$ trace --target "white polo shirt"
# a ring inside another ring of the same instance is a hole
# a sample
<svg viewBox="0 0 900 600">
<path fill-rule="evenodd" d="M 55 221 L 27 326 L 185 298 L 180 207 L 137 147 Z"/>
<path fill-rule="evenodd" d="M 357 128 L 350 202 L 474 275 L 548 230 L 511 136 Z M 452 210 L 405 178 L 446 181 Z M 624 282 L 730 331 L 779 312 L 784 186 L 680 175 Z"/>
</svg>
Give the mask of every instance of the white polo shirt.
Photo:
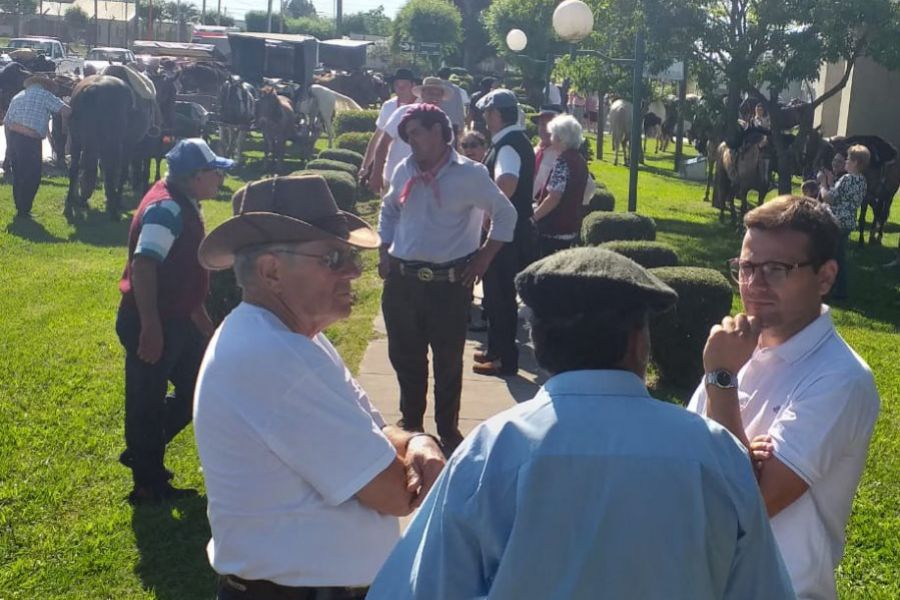
<svg viewBox="0 0 900 600">
<path fill-rule="evenodd" d="M 392 139 L 385 161 L 383 171 L 383 180 L 386 185 L 390 182 L 397 166 L 403 159 L 412 154 L 412 150 L 410 146 L 399 137 L 399 124 L 408 111 L 413 107 L 417 106 L 418 103 L 403 105 L 396 108 L 388 119 L 382 130 Z"/>
<path fill-rule="evenodd" d="M 746 434 L 750 439 L 763 434 L 772 435 L 775 456 L 809 485 L 807 492 L 770 520 L 773 531 L 799 600 L 836 599 L 834 572 L 842 557 L 846 528 L 856 490 L 865 464 L 868 447 L 879 409 L 879 399 L 873 376 L 867 365 L 840 337 L 833 326 L 829 308 L 823 305 L 821 316 L 783 344 L 770 348 L 759 348 L 738 374 L 741 415 Z M 706 415 L 706 386 L 701 384 L 690 401 L 688 409 Z"/>
<path fill-rule="evenodd" d="M 357 586 L 370 584 L 399 536 L 399 519 L 381 514 L 357 502 L 354 495 L 390 464 L 396 455 L 393 447 L 380 429 L 385 424 L 324 334 L 311 338 L 290 331 L 274 314 L 258 306 L 242 303 L 227 317 L 210 342 L 199 373 L 194 404 L 195 435 L 206 484 L 212 538 L 207 548 L 210 563 L 219 574 L 231 574 L 249 580 L 263 579 L 287 586 Z"/>
</svg>

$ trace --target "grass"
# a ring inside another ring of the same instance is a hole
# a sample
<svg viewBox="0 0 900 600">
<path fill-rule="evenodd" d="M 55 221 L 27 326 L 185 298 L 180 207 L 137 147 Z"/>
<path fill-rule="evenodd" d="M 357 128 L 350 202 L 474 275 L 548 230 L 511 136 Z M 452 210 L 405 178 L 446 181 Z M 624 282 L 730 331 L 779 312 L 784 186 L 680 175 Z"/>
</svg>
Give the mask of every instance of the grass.
<svg viewBox="0 0 900 600">
<path fill-rule="evenodd" d="M 61 216 L 66 183 L 60 176 L 45 179 L 36 202 L 34 223 L 14 223 L 10 186 L 0 185 L 0 281 L 0 348 L 5 364 L 0 393 L 0 599 L 139 599 L 190 600 L 214 597 L 214 578 L 203 551 L 209 536 L 203 496 L 167 507 L 132 510 L 123 499 L 130 487 L 129 475 L 115 460 L 122 447 L 123 354 L 113 329 L 118 296 L 116 284 L 124 262 L 128 223 L 112 224 L 101 213 L 101 193 L 90 201 L 96 212 L 84 223 L 70 226 Z M 881 393 L 883 406 L 849 529 L 846 553 L 838 575 L 841 598 L 865 599 L 900 598 L 900 413 L 900 374 L 895 367 L 900 306 L 897 302 L 898 272 L 878 268 L 893 258 L 900 230 L 896 210 L 883 247 L 852 250 L 854 302 L 834 310 L 840 332 L 872 367 Z M 660 240 L 676 246 L 684 263 L 722 268 L 724 259 L 736 254 L 740 242 L 733 227 L 719 223 L 715 211 L 701 201 L 703 186 L 669 177 L 671 158 L 648 155 L 649 169 L 641 173 L 638 211 L 657 219 Z M 366 272 L 356 286 L 357 304 L 354 317 L 328 331 L 352 370 L 356 370 L 370 334 L 381 291 L 370 252 Z M 171 445 L 167 460 L 179 486 L 204 489 L 190 427 Z M 605 161 L 592 164 L 592 171 L 617 195 L 617 210 L 625 210 L 628 170 Z M 203 204 L 208 229 L 230 215 L 229 195 L 243 183 L 230 177 L 220 197 Z M 244 178 L 259 177 L 258 150 L 252 150 L 249 165 L 237 174 Z M 369 219 L 374 218 L 378 202 L 366 202 L 358 210 Z"/>
</svg>

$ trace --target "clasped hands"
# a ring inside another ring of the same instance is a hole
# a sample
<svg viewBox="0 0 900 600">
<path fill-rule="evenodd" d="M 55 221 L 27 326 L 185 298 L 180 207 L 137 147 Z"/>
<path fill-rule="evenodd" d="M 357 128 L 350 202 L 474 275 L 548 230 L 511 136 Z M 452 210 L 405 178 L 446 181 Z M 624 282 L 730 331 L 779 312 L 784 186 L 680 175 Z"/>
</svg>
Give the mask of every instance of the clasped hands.
<svg viewBox="0 0 900 600">
<path fill-rule="evenodd" d="M 446 462 L 442 450 L 432 437 L 422 435 L 410 438 L 404 457 L 407 479 L 407 492 L 412 494 L 411 508 L 415 509 L 419 507 L 440 474 Z"/>
</svg>

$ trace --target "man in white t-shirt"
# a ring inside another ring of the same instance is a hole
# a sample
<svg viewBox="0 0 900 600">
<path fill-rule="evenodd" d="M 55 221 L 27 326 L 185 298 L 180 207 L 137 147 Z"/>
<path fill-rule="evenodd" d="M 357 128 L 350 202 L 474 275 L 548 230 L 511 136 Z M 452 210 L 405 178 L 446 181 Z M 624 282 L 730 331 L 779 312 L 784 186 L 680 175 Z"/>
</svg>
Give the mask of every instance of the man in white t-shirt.
<svg viewBox="0 0 900 600">
<path fill-rule="evenodd" d="M 387 123 L 398 107 L 415 103 L 417 100 L 412 88 L 415 84 L 415 76 L 410 69 L 400 67 L 390 79 L 396 96 L 392 97 L 383 104 L 376 122 L 376 133 L 371 137 L 367 146 L 362 166 L 359 172 L 359 179 L 364 185 L 370 176 L 375 153 L 384 131 Z"/>
<path fill-rule="evenodd" d="M 465 121 L 466 113 L 465 109 L 467 96 L 461 87 L 453 83 L 449 80 L 452 74 L 452 70 L 448 67 L 443 67 L 437 73 L 438 78 L 443 82 L 450 92 L 448 98 L 440 104 L 442 109 L 447 114 L 451 121 L 455 136 L 458 137 L 465 126 Z"/>
<path fill-rule="evenodd" d="M 746 313 L 726 318 L 712 329 L 704 351 L 705 378 L 687 408 L 720 422 L 748 447 L 756 465 L 758 481 L 776 539 L 796 593 L 801 600 L 836 599 L 834 572 L 842 557 L 846 527 L 879 409 L 878 393 L 869 367 L 843 340 L 834 328 L 829 307 L 820 302 L 833 286 L 839 268 L 835 259 L 840 229 L 826 205 L 811 199 L 784 195 L 746 214 L 741 256 L 731 261 L 732 274 L 738 282 Z"/>
<path fill-rule="evenodd" d="M 381 194 L 386 191 L 385 187 L 390 183 L 395 170 L 401 161 L 412 154 L 412 148 L 400 138 L 398 129 L 400 123 L 407 113 L 416 104 L 410 104 L 399 107 L 395 110 L 385 125 L 378 145 L 375 152 L 375 156 L 369 178 L 369 189 L 375 193 Z M 450 91 L 446 86 L 443 81 L 435 77 L 426 77 L 421 85 L 413 87 L 413 92 L 421 103 L 439 105 L 450 97 Z"/>
<path fill-rule="evenodd" d="M 324 598 L 361 599 L 399 535 L 398 516 L 409 514 L 422 500 L 443 466 L 442 453 L 434 438 L 386 425 L 322 331 L 351 312 L 351 281 L 361 275 L 358 250 L 378 248 L 380 237 L 361 219 L 338 210 L 323 178 L 315 175 L 279 177 L 252 183 L 237 192 L 234 202 L 237 215 L 210 232 L 199 249 L 200 262 L 209 269 L 234 268 L 236 280 L 243 290 L 243 302 L 227 317 L 210 341 L 199 375 L 194 406 L 196 439 L 206 484 L 212 538 L 207 548 L 211 566 L 219 573 L 218 600 L 285 598 Z"/>
</svg>

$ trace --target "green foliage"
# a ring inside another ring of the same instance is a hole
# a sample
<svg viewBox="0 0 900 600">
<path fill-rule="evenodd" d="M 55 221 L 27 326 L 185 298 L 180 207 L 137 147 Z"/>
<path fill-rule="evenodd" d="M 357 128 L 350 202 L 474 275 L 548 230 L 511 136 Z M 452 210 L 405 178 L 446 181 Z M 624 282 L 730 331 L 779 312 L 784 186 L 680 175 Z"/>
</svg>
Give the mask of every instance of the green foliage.
<svg viewBox="0 0 900 600">
<path fill-rule="evenodd" d="M 74 39 L 83 39 L 84 35 L 87 30 L 90 20 L 86 12 L 78 6 L 73 6 L 66 10 L 64 17 L 64 21 Z"/>
<path fill-rule="evenodd" d="M 317 14 L 315 5 L 309 0 L 290 0 L 283 6 L 287 17 L 292 18 L 297 18 L 308 17 L 315 18 Z"/>
<path fill-rule="evenodd" d="M 379 115 L 379 110 L 350 110 L 338 113 L 334 119 L 334 132 L 338 135 L 349 132 L 367 132 L 374 133 L 376 129 L 376 121 Z"/>
<path fill-rule="evenodd" d="M 605 242 L 620 240 L 656 240 L 656 225 L 653 219 L 645 216 L 634 213 L 592 212 L 585 216 L 582 224 L 581 239 L 585 245 L 595 246 Z"/>
<path fill-rule="evenodd" d="M 206 308 L 214 324 L 218 326 L 231 311 L 242 301 L 242 291 L 237 284 L 232 268 L 219 271 L 211 271 L 210 276 L 210 290 L 206 302 Z"/>
<path fill-rule="evenodd" d="M 345 149 L 335 148 L 323 150 L 319 153 L 317 158 L 344 162 L 353 165 L 358 168 L 360 168 L 364 159 L 364 155 L 360 153 Z"/>
<path fill-rule="evenodd" d="M 357 186 L 355 178 L 350 174 L 342 170 L 302 170 L 292 173 L 297 175 L 312 174 L 322 176 L 325 180 L 339 208 L 345 211 L 353 211 L 357 200 Z"/>
<path fill-rule="evenodd" d="M 231 15 L 225 14 L 218 14 L 216 11 L 208 10 L 201 15 L 201 23 L 204 25 L 219 25 L 229 27 L 235 26 L 235 19 Z"/>
<path fill-rule="evenodd" d="M 470 95 L 476 91 L 476 88 L 474 80 L 472 76 L 467 74 L 461 75 L 457 73 L 454 73 L 450 76 L 449 81 L 459 86 L 467 91 Z"/>
<path fill-rule="evenodd" d="M 387 37 L 391 34 L 392 21 L 385 13 L 383 5 L 370 10 L 351 14 L 343 16 L 342 21 L 340 35 L 348 35 L 352 33 L 368 35 L 375 35 Z"/>
<path fill-rule="evenodd" d="M 650 271 L 675 290 L 680 297 L 674 311 L 653 318 L 650 325 L 652 358 L 662 381 L 684 389 L 689 389 L 698 383 L 703 373 L 702 354 L 711 327 L 722 320 L 731 310 L 733 290 L 725 276 L 713 269 L 697 267 L 661 267 Z"/>
<path fill-rule="evenodd" d="M 490 6 L 490 0 L 454 0 L 455 6 L 459 9 L 461 16 L 462 42 L 459 46 L 459 50 L 461 61 L 468 70 L 474 69 L 479 62 L 486 58 L 496 55 L 489 38 L 482 16 L 483 12 Z"/>
<path fill-rule="evenodd" d="M 393 45 L 396 49 L 399 42 L 405 40 L 416 42 L 430 42 L 442 44 L 448 53 L 460 42 L 461 18 L 459 10 L 452 4 L 444 0 L 409 0 L 399 12 L 394 22 L 393 33 Z"/>
<path fill-rule="evenodd" d="M 615 210 L 615 196 L 610 190 L 606 188 L 604 184 L 600 182 L 596 182 L 597 187 L 594 194 L 591 199 L 588 206 L 588 211 L 591 212 L 600 211 L 611 212 Z"/>
<path fill-rule="evenodd" d="M 306 166 L 307 170 L 330 171 L 342 171 L 347 173 L 354 177 L 355 180 L 358 173 L 358 168 L 352 164 L 342 161 L 323 158 L 318 158 L 308 162 Z"/>
<path fill-rule="evenodd" d="M 339 135 L 335 140 L 335 144 L 337 148 L 346 149 L 351 150 L 360 154 L 365 154 L 367 146 L 373 134 L 364 132 L 349 132 Z"/>
<path fill-rule="evenodd" d="M 603 243 L 599 247 L 618 253 L 631 259 L 646 268 L 678 266 L 678 256 L 676 250 L 670 245 L 660 242 L 636 240 L 620 240 Z"/>
<path fill-rule="evenodd" d="M 247 32 L 267 32 L 267 15 L 266 11 L 254 10 L 246 12 L 244 18 Z M 278 31 L 281 17 L 278 13 L 272 13 L 272 31 Z"/>
<path fill-rule="evenodd" d="M 530 119 L 531 118 L 526 118 L 525 125 L 525 133 L 529 140 L 535 140 L 538 136 L 538 129 L 537 124 Z M 527 117 L 532 115 L 526 112 Z"/>
<path fill-rule="evenodd" d="M 314 16 L 310 17 L 287 18 L 285 22 L 285 33 L 309 35 L 321 40 L 334 38 L 336 33 L 334 22 L 329 19 L 324 19 Z"/>
</svg>

